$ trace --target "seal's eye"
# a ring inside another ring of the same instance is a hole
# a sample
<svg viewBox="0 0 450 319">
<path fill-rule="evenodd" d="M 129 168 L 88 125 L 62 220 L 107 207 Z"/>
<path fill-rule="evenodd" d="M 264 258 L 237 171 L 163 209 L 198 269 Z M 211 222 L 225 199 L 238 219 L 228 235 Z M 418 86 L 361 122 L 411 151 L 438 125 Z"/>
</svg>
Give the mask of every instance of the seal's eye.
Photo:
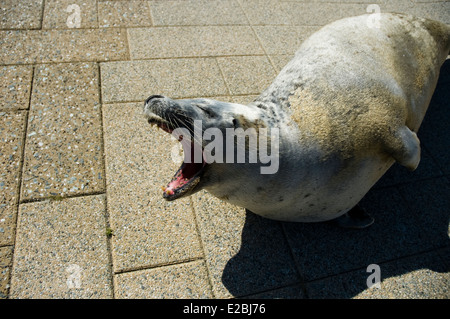
<svg viewBox="0 0 450 319">
<path fill-rule="evenodd" d="M 199 104 L 195 106 L 199 107 L 198 108 L 202 110 L 205 114 L 211 118 L 217 117 L 216 116 L 216 114 L 206 107 L 202 105 Z"/>
<path fill-rule="evenodd" d="M 237 120 L 233 118 L 232 122 L 234 127 L 236 128 L 238 123 L 237 124 Z"/>
</svg>

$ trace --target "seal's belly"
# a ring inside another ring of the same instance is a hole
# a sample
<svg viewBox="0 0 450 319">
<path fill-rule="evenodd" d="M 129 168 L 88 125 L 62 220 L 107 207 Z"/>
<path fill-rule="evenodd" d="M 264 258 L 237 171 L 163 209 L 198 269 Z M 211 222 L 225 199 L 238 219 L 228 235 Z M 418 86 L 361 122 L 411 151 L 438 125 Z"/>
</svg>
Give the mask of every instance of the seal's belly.
<svg viewBox="0 0 450 319">
<path fill-rule="evenodd" d="M 350 163 L 345 167 L 338 170 L 324 166 L 312 168 L 307 176 L 298 176 L 292 175 L 291 181 L 280 180 L 281 185 L 274 184 L 269 188 L 267 183 L 258 187 L 261 191 L 254 191 L 250 197 L 248 190 L 234 193 L 234 195 L 223 199 L 236 205 L 244 207 L 257 214 L 270 219 L 297 222 L 319 222 L 333 219 L 345 213 L 356 205 L 395 161 L 384 156 L 375 156 L 371 155 Z M 271 201 L 267 200 L 270 195 Z"/>
</svg>

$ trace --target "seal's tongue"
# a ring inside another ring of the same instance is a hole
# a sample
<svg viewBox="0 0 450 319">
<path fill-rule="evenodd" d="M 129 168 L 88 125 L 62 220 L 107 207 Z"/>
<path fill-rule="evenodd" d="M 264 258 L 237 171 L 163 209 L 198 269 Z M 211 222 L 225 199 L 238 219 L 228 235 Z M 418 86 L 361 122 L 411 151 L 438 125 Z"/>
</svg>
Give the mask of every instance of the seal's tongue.
<svg viewBox="0 0 450 319">
<path fill-rule="evenodd" d="M 174 200 L 188 193 L 193 190 L 200 180 L 200 178 L 206 164 L 203 158 L 203 153 L 199 163 L 195 163 L 195 151 L 201 152 L 201 147 L 194 143 L 190 143 L 189 153 L 186 153 L 187 150 L 184 144 L 183 148 L 185 152 L 185 160 L 177 171 L 172 179 L 167 186 L 162 188 L 164 192 L 163 197 L 167 200 Z"/>
</svg>

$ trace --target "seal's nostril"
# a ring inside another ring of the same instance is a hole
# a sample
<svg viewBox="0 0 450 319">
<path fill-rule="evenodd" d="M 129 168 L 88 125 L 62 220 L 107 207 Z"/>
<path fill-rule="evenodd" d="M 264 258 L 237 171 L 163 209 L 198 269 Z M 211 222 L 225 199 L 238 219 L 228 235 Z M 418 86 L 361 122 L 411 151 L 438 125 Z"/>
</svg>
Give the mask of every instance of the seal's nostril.
<svg viewBox="0 0 450 319">
<path fill-rule="evenodd" d="M 160 95 L 151 95 L 146 101 L 145 103 L 147 104 L 148 102 L 155 98 L 164 98 L 164 96 Z"/>
</svg>

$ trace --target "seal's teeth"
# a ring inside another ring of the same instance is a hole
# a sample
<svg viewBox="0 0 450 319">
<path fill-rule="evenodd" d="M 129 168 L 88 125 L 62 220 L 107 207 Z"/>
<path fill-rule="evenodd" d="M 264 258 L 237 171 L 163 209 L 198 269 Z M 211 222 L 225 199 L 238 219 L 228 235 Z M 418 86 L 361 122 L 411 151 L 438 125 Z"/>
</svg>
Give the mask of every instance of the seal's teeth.
<svg viewBox="0 0 450 319">
<path fill-rule="evenodd" d="M 162 192 L 165 192 L 167 188 L 163 186 L 160 188 L 164 191 Z"/>
<path fill-rule="evenodd" d="M 167 195 L 172 195 L 175 193 L 170 189 L 166 189 L 165 192 Z"/>
</svg>

